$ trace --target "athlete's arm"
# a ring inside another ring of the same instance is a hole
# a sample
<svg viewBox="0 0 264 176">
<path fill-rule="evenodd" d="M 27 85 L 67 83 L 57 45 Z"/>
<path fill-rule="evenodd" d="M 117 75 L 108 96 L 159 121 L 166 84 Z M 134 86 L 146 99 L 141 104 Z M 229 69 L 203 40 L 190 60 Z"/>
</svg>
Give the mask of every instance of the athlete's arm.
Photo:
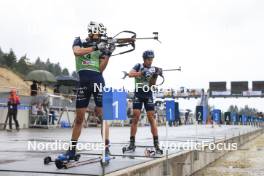
<svg viewBox="0 0 264 176">
<path fill-rule="evenodd" d="M 75 56 L 83 56 L 83 55 L 91 53 L 93 50 L 94 52 L 94 48 L 93 47 L 83 48 L 79 47 L 81 46 L 74 46 L 73 48 L 73 52 Z"/>
<path fill-rule="evenodd" d="M 135 77 L 141 77 L 142 76 L 142 72 L 138 71 L 140 70 L 140 64 L 136 64 L 128 74 L 128 75 L 130 78 Z"/>
<path fill-rule="evenodd" d="M 139 72 L 133 69 L 129 72 L 128 76 L 131 78 L 132 77 L 141 77 L 142 76 L 142 72 Z"/>
<path fill-rule="evenodd" d="M 100 62 L 99 69 L 101 73 L 104 71 L 107 66 L 109 59 L 109 57 L 107 56 L 103 56 L 100 58 Z"/>
<path fill-rule="evenodd" d="M 81 37 L 76 37 L 74 41 L 72 46 L 73 52 L 75 56 L 82 56 L 90 53 L 94 51 L 94 47 L 93 46 L 89 47 L 83 47 L 83 43 L 80 38 Z"/>
</svg>

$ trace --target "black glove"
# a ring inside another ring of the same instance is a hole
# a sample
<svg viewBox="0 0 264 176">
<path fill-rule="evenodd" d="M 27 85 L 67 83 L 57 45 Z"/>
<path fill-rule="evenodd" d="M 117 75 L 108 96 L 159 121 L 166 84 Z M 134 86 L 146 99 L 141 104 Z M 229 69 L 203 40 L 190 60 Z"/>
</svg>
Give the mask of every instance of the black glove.
<svg viewBox="0 0 264 176">
<path fill-rule="evenodd" d="M 142 73 L 143 77 L 147 78 L 145 79 L 150 79 L 152 77 L 152 73 L 147 69 L 143 69 Z"/>
<path fill-rule="evenodd" d="M 162 76 L 163 72 L 162 74 L 162 68 L 156 67 L 155 66 L 155 71 L 153 75 L 154 76 L 152 77 L 156 79 L 158 76 Z"/>
<path fill-rule="evenodd" d="M 115 49 L 115 45 L 113 44 L 109 44 L 109 46 L 102 50 L 100 51 L 104 54 L 103 55 L 110 57 L 114 51 Z"/>
<path fill-rule="evenodd" d="M 162 68 L 156 67 L 155 68 L 155 75 L 160 76 L 162 76 L 163 73 Z"/>
</svg>

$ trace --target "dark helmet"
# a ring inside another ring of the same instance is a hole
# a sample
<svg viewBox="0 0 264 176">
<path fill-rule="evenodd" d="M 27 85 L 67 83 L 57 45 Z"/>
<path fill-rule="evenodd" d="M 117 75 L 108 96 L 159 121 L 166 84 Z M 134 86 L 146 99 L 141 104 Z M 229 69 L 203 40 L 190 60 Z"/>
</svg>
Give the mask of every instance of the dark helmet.
<svg viewBox="0 0 264 176">
<path fill-rule="evenodd" d="M 152 50 L 147 50 L 143 52 L 143 59 L 152 58 L 154 58 L 154 51 Z"/>
</svg>

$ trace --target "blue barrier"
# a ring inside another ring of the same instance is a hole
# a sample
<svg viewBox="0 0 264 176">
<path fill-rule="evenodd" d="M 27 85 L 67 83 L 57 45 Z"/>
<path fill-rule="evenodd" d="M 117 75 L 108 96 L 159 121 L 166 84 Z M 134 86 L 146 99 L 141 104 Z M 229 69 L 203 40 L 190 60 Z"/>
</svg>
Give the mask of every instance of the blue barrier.
<svg viewBox="0 0 264 176">
<path fill-rule="evenodd" d="M 176 121 L 180 119 L 179 105 L 179 103 L 177 102 L 175 102 L 175 119 Z"/>
<path fill-rule="evenodd" d="M 242 118 L 241 118 L 243 126 L 244 125 L 246 125 L 247 121 L 247 116 L 244 114 L 242 114 Z"/>
<path fill-rule="evenodd" d="M 221 117 L 221 110 L 217 109 L 215 109 L 212 111 L 213 121 L 216 122 L 218 125 L 220 123 Z"/>
<path fill-rule="evenodd" d="M 235 112 L 231 112 L 231 120 L 234 125 L 237 121 L 237 114 Z"/>
<path fill-rule="evenodd" d="M 71 128 L 71 126 L 68 122 L 64 121 L 61 121 L 61 128 Z"/>
<path fill-rule="evenodd" d="M 126 113 L 127 107 L 127 101 L 126 103 L 127 92 L 124 91 L 126 90 L 118 90 L 110 88 L 109 87 L 108 91 L 104 91 L 103 94 L 103 119 L 106 120 L 126 120 L 127 118 L 127 111 Z"/>
<path fill-rule="evenodd" d="M 166 119 L 168 122 L 171 121 L 175 121 L 175 101 L 173 100 L 167 100 L 165 101 L 166 111 Z"/>
<path fill-rule="evenodd" d="M 202 106 L 196 106 L 196 121 L 198 121 L 198 123 L 202 123 L 204 115 L 204 107 Z"/>
</svg>

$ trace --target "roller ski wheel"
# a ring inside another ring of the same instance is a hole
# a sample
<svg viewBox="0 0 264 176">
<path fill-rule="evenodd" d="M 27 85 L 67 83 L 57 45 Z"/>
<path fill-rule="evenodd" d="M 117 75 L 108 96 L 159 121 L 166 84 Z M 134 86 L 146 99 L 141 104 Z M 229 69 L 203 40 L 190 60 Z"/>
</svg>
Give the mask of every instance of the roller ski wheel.
<svg viewBox="0 0 264 176">
<path fill-rule="evenodd" d="M 126 151 L 126 147 L 123 147 L 122 150 L 123 155 Z"/>
<path fill-rule="evenodd" d="M 81 156 L 80 154 L 76 154 L 74 158 L 75 161 L 79 161 L 79 160 Z"/>
<path fill-rule="evenodd" d="M 56 167 L 59 169 L 65 168 L 64 167 L 64 163 L 65 164 L 62 160 L 56 159 L 55 162 Z"/>
<path fill-rule="evenodd" d="M 50 156 L 48 156 L 44 158 L 44 165 L 48 165 L 51 161 L 52 163 L 52 160 Z"/>
</svg>

